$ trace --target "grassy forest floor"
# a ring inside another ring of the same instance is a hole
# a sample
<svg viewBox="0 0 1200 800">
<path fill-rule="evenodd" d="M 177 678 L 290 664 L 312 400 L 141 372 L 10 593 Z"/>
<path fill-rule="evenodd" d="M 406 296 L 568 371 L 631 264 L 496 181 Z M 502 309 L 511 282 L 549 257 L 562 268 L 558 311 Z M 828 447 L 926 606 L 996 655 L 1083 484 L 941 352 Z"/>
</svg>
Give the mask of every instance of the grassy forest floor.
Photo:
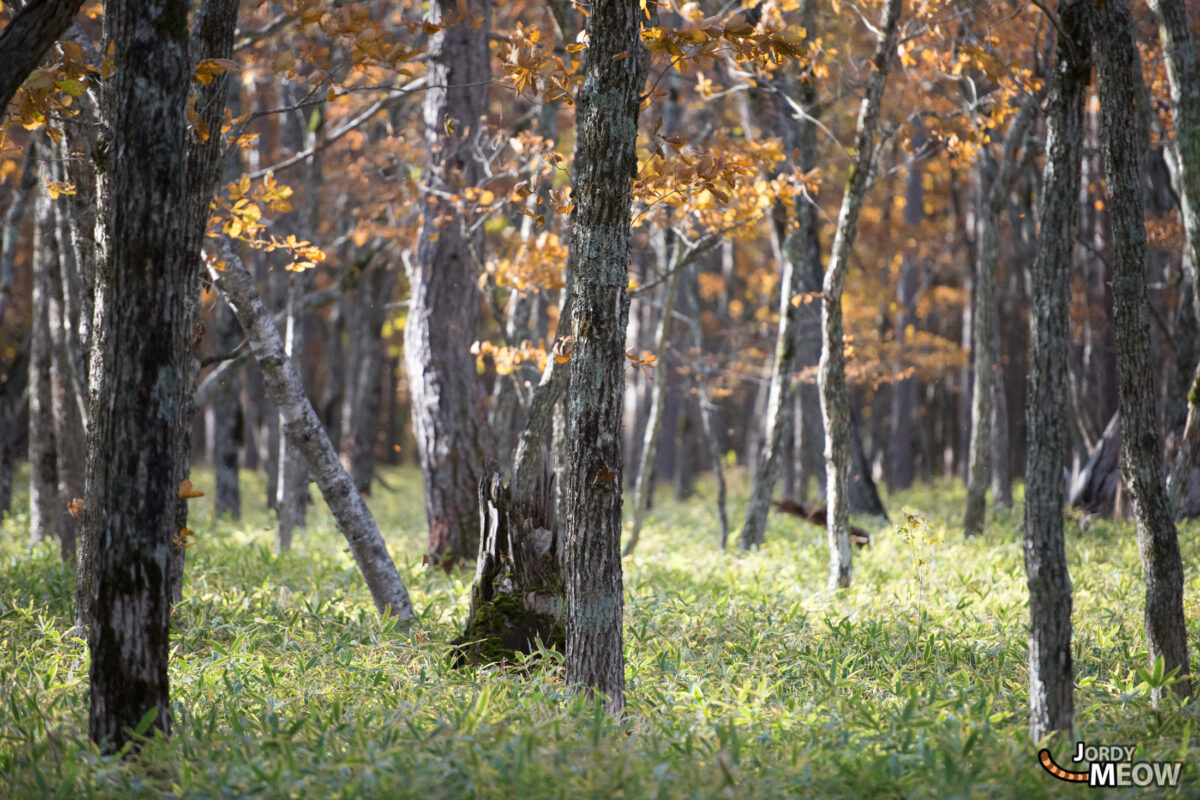
<svg viewBox="0 0 1200 800">
<path fill-rule="evenodd" d="M 395 492 L 378 490 L 371 503 L 421 617 L 409 631 L 380 620 L 324 505 L 318 500 L 292 554 L 274 554 L 272 517 L 255 510 L 240 524 L 211 519 L 207 498 L 193 502 L 195 545 L 189 552 L 188 579 L 174 630 L 171 672 L 175 734 L 169 742 L 151 740 L 134 763 L 100 757 L 86 742 L 87 647 L 71 635 L 72 578 L 50 544 L 30 548 L 23 510 L 0 527 L 0 797 L 469 797 L 543 798 L 1042 797 L 1095 795 L 1051 778 L 1037 765 L 1026 732 L 1026 591 L 1017 511 L 992 514 L 984 538 L 964 544 L 958 525 L 964 494 L 959 484 L 914 489 L 888 498 L 893 524 L 858 520 L 878 532 L 875 547 L 855 553 L 854 587 L 839 595 L 827 593 L 824 532 L 792 518 L 772 515 L 764 548 L 755 554 L 719 553 L 710 486 L 684 504 L 662 488 L 637 553 L 625 563 L 628 712 L 621 724 L 563 690 L 560 661 L 552 655 L 528 676 L 515 669 L 451 670 L 444 657 L 465 616 L 471 576 L 420 568 L 424 522 L 419 474 L 408 469 L 386 472 Z M 1142 572 L 1131 522 L 1100 522 L 1083 531 L 1068 523 L 1068 553 L 1074 589 L 1077 734 L 1092 744 L 1138 744 L 1137 760 L 1185 760 L 1180 796 L 1200 797 L 1195 711 L 1153 712 L 1143 678 Z M 1200 524 L 1181 528 L 1193 665 L 1200 649 Z M 893 532 L 903 509 L 924 515 L 944 541 L 914 550 Z M 734 473 L 731 519 L 739 521 L 746 495 L 745 476 Z M 263 494 L 256 478 L 246 473 L 243 488 L 254 507 Z M 196 488 L 211 491 L 211 476 L 201 474 Z"/>
</svg>

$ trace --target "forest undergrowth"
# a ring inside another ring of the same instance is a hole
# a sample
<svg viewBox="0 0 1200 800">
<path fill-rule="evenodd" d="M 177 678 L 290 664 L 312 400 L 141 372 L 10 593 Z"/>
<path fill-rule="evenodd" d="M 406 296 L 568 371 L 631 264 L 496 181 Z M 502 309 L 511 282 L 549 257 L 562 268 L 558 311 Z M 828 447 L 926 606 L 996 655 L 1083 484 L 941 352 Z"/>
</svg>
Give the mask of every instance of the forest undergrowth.
<svg viewBox="0 0 1200 800">
<path fill-rule="evenodd" d="M 0 526 L 0 798 L 299 797 L 529 798 L 1058 797 L 1089 791 L 1054 780 L 1036 762 L 1027 726 L 1027 596 L 1017 511 L 991 512 L 985 536 L 965 543 L 960 533 L 965 491 L 959 483 L 917 488 L 887 498 L 893 521 L 856 519 L 875 533 L 875 545 L 855 553 L 853 587 L 837 594 L 825 590 L 828 558 L 823 531 L 787 516 L 771 515 L 764 548 L 755 553 L 720 552 L 710 487 L 683 503 L 661 488 L 634 557 L 625 560 L 627 713 L 616 723 L 598 705 L 569 695 L 561 680 L 561 657 L 544 652 L 536 665 L 455 670 L 447 663 L 448 642 L 462 631 L 472 575 L 420 567 L 425 541 L 420 474 L 406 468 L 385 473 L 393 492 L 377 488 L 370 501 L 420 617 L 409 630 L 380 619 L 329 515 L 319 500 L 289 555 L 273 552 L 273 517 L 255 512 L 239 523 L 212 519 L 195 500 L 184 600 L 173 623 L 171 666 L 174 737 L 147 741 L 137 761 L 101 756 L 87 741 L 87 648 L 71 633 L 73 580 L 51 543 L 31 548 L 24 511 Z M 1067 548 L 1073 586 L 1077 737 L 1090 743 L 1138 745 L 1137 759 L 1186 761 L 1177 796 L 1200 797 L 1195 708 L 1152 710 L 1142 622 L 1142 573 L 1132 521 L 1067 524 Z M 1193 671 L 1200 643 L 1200 523 L 1180 527 Z M 908 541 L 896 530 L 906 510 L 928 521 L 930 535 Z M 747 494 L 744 475 L 734 472 L 732 518 L 738 519 Z M 244 474 L 243 490 L 261 492 L 254 475 Z M 212 476 L 201 472 L 194 484 L 210 492 Z"/>
</svg>

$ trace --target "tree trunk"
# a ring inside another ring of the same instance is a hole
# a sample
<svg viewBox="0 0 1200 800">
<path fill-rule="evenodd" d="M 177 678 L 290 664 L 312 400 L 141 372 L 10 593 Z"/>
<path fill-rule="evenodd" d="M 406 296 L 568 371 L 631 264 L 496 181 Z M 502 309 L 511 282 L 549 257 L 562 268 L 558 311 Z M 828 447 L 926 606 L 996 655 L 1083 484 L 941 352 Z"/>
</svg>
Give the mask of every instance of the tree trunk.
<svg viewBox="0 0 1200 800">
<path fill-rule="evenodd" d="M 1103 152 L 1113 232 L 1114 267 L 1113 294 L 1120 412 L 1122 423 L 1122 474 L 1131 491 L 1146 582 L 1145 619 L 1151 664 L 1161 656 L 1168 672 L 1178 669 L 1180 680 L 1172 687 L 1179 698 L 1191 696 L 1183 600 L 1184 576 L 1176 530 L 1164 483 L 1151 366 L 1150 343 L 1150 313 L 1145 274 L 1146 240 L 1142 192 L 1143 160 L 1146 145 L 1130 110 L 1135 108 L 1141 80 L 1140 63 L 1133 39 L 1131 14 L 1124 0 L 1109 0 L 1093 10 L 1093 34 L 1096 40 Z"/>
<path fill-rule="evenodd" d="M 34 251 L 31 347 L 28 384 L 30 393 L 29 410 L 28 457 L 30 468 L 30 535 L 34 542 L 59 538 L 62 508 L 58 494 L 58 468 L 53 401 L 53 343 L 51 335 L 51 272 L 58 270 L 53 202 L 43 183 L 37 190 Z"/>
<path fill-rule="evenodd" d="M 234 309 L 262 370 L 267 390 L 273 403 L 279 408 L 285 434 L 297 446 L 333 515 L 365 580 L 377 607 L 382 614 L 392 613 L 403 620 L 415 617 L 408 594 L 368 507 L 339 461 L 330 441 L 303 389 L 303 384 L 292 360 L 286 356 L 282 339 L 265 306 L 255 290 L 250 276 L 236 255 L 227 249 L 225 271 L 209 270 L 214 284 Z"/>
<path fill-rule="evenodd" d="M 1069 341 L 1069 280 L 1078 206 L 1084 103 L 1091 69 L 1086 0 L 1060 0 L 1058 15 L 1061 23 L 1056 44 L 1056 60 L 1048 103 L 1046 152 L 1038 250 L 1030 275 L 1031 335 L 1026 420 L 1027 450 L 1024 553 L 1030 597 L 1030 733 L 1035 742 L 1051 734 L 1070 735 L 1073 715 L 1073 679 L 1071 645 L 1071 590 L 1063 539 L 1063 475 L 1067 417 L 1063 390 Z"/>
<path fill-rule="evenodd" d="M 15 269 L 15 258 L 20 238 L 20 228 L 29 199 L 34 195 L 38 174 L 36 137 L 32 137 L 26 147 L 23 162 L 21 176 L 4 217 L 0 247 L 0 323 L 2 325 L 11 302 Z"/>
<path fill-rule="evenodd" d="M 18 440 L 18 421 L 22 408 L 22 398 L 25 394 L 29 373 L 28 363 L 30 344 L 30 338 L 27 334 L 20 343 L 14 356 L 9 362 L 0 382 L 0 520 L 11 510 L 14 464 Z"/>
<path fill-rule="evenodd" d="M 448 569 L 460 558 L 471 558 L 478 550 L 476 513 L 478 477 L 488 445 L 484 394 L 469 349 L 474 340 L 480 299 L 476 281 L 480 266 L 479 237 L 466 231 L 463 218 L 431 192 L 423 199 L 424 219 L 410 281 L 411 295 L 405 334 L 405 355 L 412 400 L 413 428 L 425 482 L 430 558 Z M 481 119 L 487 115 L 489 60 L 488 40 L 490 0 L 465 0 L 456 6 L 443 0 L 431 0 L 429 15 L 431 23 L 447 25 L 432 37 L 429 48 L 428 88 L 424 106 L 428 188 L 439 192 L 458 193 L 480 181 L 483 169 L 475 154 Z"/>
<path fill-rule="evenodd" d="M 829 266 L 824 281 L 822 303 L 823 348 L 818 372 L 826 443 L 827 507 L 830 517 L 828 536 L 830 556 L 830 588 L 849 586 L 851 565 L 848 511 L 848 481 L 852 458 L 851 429 L 846 383 L 841 300 L 862 202 L 869 184 L 875 161 L 875 140 L 881 102 L 888 69 L 895 47 L 902 0 L 887 0 L 877 46 L 872 61 L 874 66 L 860 108 L 856 128 L 856 139 L 846 188 L 839 213 Z"/>
<path fill-rule="evenodd" d="M 992 430 L 995 423 L 995 375 L 998 370 L 999 350 L 998 309 L 996 295 L 999 244 L 998 229 L 1000 214 L 1011 192 L 1021 149 L 1033 116 L 1031 105 L 1025 102 L 1008 128 L 998 166 L 989 147 L 980 154 L 980 206 L 978 218 L 977 263 L 975 283 L 975 309 L 973 338 L 974 368 L 966 511 L 964 521 L 964 536 L 982 534 L 986 516 L 986 494 L 992 462 Z"/>
<path fill-rule="evenodd" d="M 208 410 L 207 420 L 212 446 L 209 456 L 215 470 L 214 514 L 219 518 L 227 514 L 234 520 L 241 520 L 241 509 L 239 471 L 239 456 L 244 440 L 245 422 L 240 399 L 240 375 L 233 371 L 219 388 Z M 240 338 L 236 316 L 227 303 L 219 299 L 216 304 L 213 328 L 213 346 L 218 353 L 229 353 L 238 347 Z"/>
<path fill-rule="evenodd" d="M 82 4 L 82 0 L 32 0 L 17 11 L 0 36 L 0 108 L 6 108 L 17 90 L 29 74 L 40 64 L 45 53 L 67 30 Z"/>
<path fill-rule="evenodd" d="M 1149 0 L 1159 19 L 1159 31 L 1173 104 L 1175 165 L 1180 209 L 1187 242 L 1184 259 L 1192 284 L 1192 298 L 1196 316 L 1200 320 L 1200 54 L 1192 36 L 1185 0 Z M 1198 364 L 1192 386 L 1187 396 L 1188 410 L 1184 430 L 1168 482 L 1170 498 L 1177 515 L 1182 509 L 1181 499 L 1200 454 L 1200 364 Z"/>
<path fill-rule="evenodd" d="M 565 633 L 562 621 L 562 585 L 559 567 L 560 540 L 553 510 L 553 473 L 548 462 L 543 462 L 536 489 L 520 502 L 514 503 L 508 488 L 502 484 L 497 461 L 486 462 L 479 487 L 481 533 L 469 615 L 464 633 L 453 642 L 456 663 L 480 664 L 515 659 L 517 653 L 530 654 L 540 643 L 562 651 L 565 646 Z"/>
<path fill-rule="evenodd" d="M 177 531 L 176 506 L 179 483 L 176 468 L 189 436 L 180 426 L 180 405 L 187 388 L 189 366 L 179 339 L 192 340 L 186 310 L 191 264 L 183 223 L 186 199 L 186 115 L 190 68 L 187 51 L 187 5 L 179 0 L 114 0 L 105 5 L 104 36 L 117 69 L 104 93 L 104 118 L 109 137 L 102 159 L 100 203 L 103 231 L 96 289 L 96 328 L 92 335 L 90 406 L 84 525 L 86 538 L 92 542 L 88 609 L 90 661 L 90 738 L 108 752 L 118 750 L 148 713 L 155 712 L 149 726 L 170 734 L 168 674 L 170 590 L 168 572 Z"/>
<path fill-rule="evenodd" d="M 726 503 L 726 484 L 724 475 L 723 460 L 715 411 L 708 393 L 708 373 L 700 357 L 703 352 L 703 331 L 701 325 L 701 311 L 698 281 L 699 265 L 691 265 L 683 284 L 687 303 L 691 313 L 687 316 L 692 359 L 699 366 L 691 372 L 695 377 L 698 402 L 704 435 L 717 486 L 716 502 L 720 529 L 720 546 L 722 550 L 728 545 L 729 525 Z"/>
<path fill-rule="evenodd" d="M 643 439 L 632 504 L 632 526 L 622 556 L 629 556 L 637 546 L 646 508 L 646 501 L 650 488 L 654 463 L 664 414 L 668 382 L 670 378 L 669 353 L 669 337 L 681 270 L 676 262 L 678 257 L 669 260 L 663 247 L 663 258 L 660 262 L 669 275 L 662 289 L 660 314 L 655 334 L 653 351 L 656 355 L 655 370 L 658 378 L 652 383 L 649 413 Z"/>
<path fill-rule="evenodd" d="M 619 717 L 625 704 L 622 634 L 623 594 L 620 556 L 622 456 L 621 430 L 625 364 L 624 347 L 629 304 L 627 295 L 631 197 L 630 182 L 636 173 L 637 119 L 647 64 L 641 37 L 641 10 L 636 3 L 602 0 L 592 4 L 587 26 L 589 41 L 582 66 L 584 81 L 577 97 L 575 155 L 572 180 L 575 203 L 570 244 L 573 288 L 566 475 L 564 556 L 562 560 L 566 589 L 566 677 L 567 683 L 604 696 L 609 713 Z"/>
<path fill-rule="evenodd" d="M 290 551 L 295 530 L 306 528 L 306 509 L 308 501 L 308 471 L 299 445 L 282 435 L 279 440 L 279 475 L 276 490 L 276 543 L 279 553 Z M 304 275 L 289 273 L 287 284 L 287 311 L 284 338 L 284 353 L 292 362 L 300 379 L 303 392 L 303 356 L 304 350 L 302 296 L 308 287 L 309 282 Z M 283 428 L 286 423 L 281 408 L 279 426 Z M 317 191 L 317 186 L 311 186 L 309 191 Z"/>
</svg>

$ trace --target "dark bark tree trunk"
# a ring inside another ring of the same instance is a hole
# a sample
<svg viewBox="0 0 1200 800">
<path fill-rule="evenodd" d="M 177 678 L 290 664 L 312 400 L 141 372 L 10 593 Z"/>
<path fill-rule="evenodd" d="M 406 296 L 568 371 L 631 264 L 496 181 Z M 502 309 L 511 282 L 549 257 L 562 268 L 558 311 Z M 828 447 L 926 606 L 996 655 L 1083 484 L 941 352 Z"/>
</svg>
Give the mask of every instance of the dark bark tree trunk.
<svg viewBox="0 0 1200 800">
<path fill-rule="evenodd" d="M 239 472 L 239 456 L 244 440 L 245 422 L 240 399 L 241 378 L 237 372 L 232 372 L 218 390 L 208 409 L 207 422 L 211 444 L 209 457 L 215 470 L 214 514 L 219 517 L 228 514 L 234 520 L 241 519 L 241 506 Z M 213 344 L 216 353 L 231 353 L 240 343 L 239 328 L 235 314 L 226 302 L 218 299 L 213 320 Z"/>
<path fill-rule="evenodd" d="M 365 580 L 378 610 L 383 614 L 391 613 L 403 620 L 414 618 L 414 612 L 406 589 L 368 507 L 338 459 L 337 454 L 305 393 L 296 366 L 285 354 L 283 341 L 270 315 L 254 287 L 251 277 L 237 256 L 227 249 L 225 271 L 209 270 L 214 284 L 234 309 L 261 368 L 268 393 L 280 412 L 285 435 L 291 439 L 305 459 L 308 467 L 334 517 Z"/>
<path fill-rule="evenodd" d="M 361 355 L 356 364 L 356 372 L 347 378 L 354 380 L 353 393 L 355 404 L 347 427 L 351 432 L 353 441 L 349 445 L 349 470 L 355 485 L 359 491 L 368 494 L 375 474 L 375 451 L 380 425 L 380 414 L 384 382 L 385 357 L 382 330 L 387 314 L 387 303 L 395 286 L 398 275 L 397 270 L 382 262 L 364 276 L 357 315 L 366 323 Z"/>
<path fill-rule="evenodd" d="M 405 354 L 412 400 L 413 428 L 425 482 L 430 558 L 448 569 L 459 559 L 473 557 L 478 549 L 476 513 L 478 476 L 489 447 L 484 394 L 469 350 L 475 335 L 480 298 L 476 282 L 480 267 L 479 238 L 467 232 L 462 217 L 430 192 L 424 200 L 424 220 L 410 280 L 411 296 L 405 335 Z M 444 21 L 445 7 L 456 8 L 444 0 L 431 0 L 429 21 L 447 26 L 432 37 L 424 114 L 427 155 L 427 185 L 432 191 L 458 193 L 480 180 L 482 168 L 475 154 L 475 139 L 481 135 L 481 121 L 487 114 L 489 59 L 488 41 L 490 0 L 468 0 L 457 7 L 466 13 L 461 21 Z M 451 10 L 447 16 L 456 19 L 459 12 Z"/>
<path fill-rule="evenodd" d="M 1113 512 L 1115 499 L 1120 481 L 1120 454 L 1122 446 L 1120 415 L 1114 414 L 1099 439 L 1094 445 L 1083 467 L 1074 478 L 1068 500 L 1068 506 L 1078 508 L 1090 515 L 1107 515 Z"/>
<path fill-rule="evenodd" d="M 1046 158 L 1038 250 L 1030 275 L 1031 332 L 1029 385 L 1026 406 L 1027 450 L 1024 553 L 1030 597 L 1030 733 L 1035 742 L 1050 734 L 1070 735 L 1073 715 L 1073 678 L 1071 646 L 1071 590 L 1063 539 L 1063 474 L 1067 422 L 1064 391 L 1069 335 L 1069 278 L 1078 207 L 1084 102 L 1091 69 L 1086 0 L 1061 0 L 1057 11 L 1060 22 L 1047 114 Z"/>
<path fill-rule="evenodd" d="M 822 305 L 823 346 L 818 374 L 826 443 L 827 507 L 830 518 L 828 529 L 830 560 L 830 588 L 849 586 L 851 559 L 848 512 L 848 482 L 853 455 L 848 396 L 846 387 L 841 299 L 862 203 L 871 179 L 875 158 L 875 142 L 880 107 L 888 69 L 895 47 L 902 0 L 887 0 L 865 96 L 862 101 L 857 121 L 854 154 L 838 219 L 829 266 L 824 279 Z"/>
<path fill-rule="evenodd" d="M 1200 53 L 1192 36 L 1185 0 L 1149 0 L 1159 19 L 1159 29 L 1173 104 L 1175 170 L 1181 216 L 1186 236 L 1185 265 L 1191 279 L 1193 308 L 1200 320 Z M 1169 492 L 1176 514 L 1182 511 L 1181 500 L 1200 453 L 1200 363 L 1188 394 L 1188 412 L 1184 430 L 1168 482 Z"/>
<path fill-rule="evenodd" d="M 18 346 L 16 354 L 9 362 L 0 380 L 0 520 L 11 510 L 14 464 L 18 442 L 18 419 L 22 410 L 22 399 L 25 395 L 29 373 L 28 365 L 30 344 L 30 338 L 27 334 Z"/>
<path fill-rule="evenodd" d="M 570 247 L 573 269 L 570 376 L 568 399 L 567 474 L 563 568 L 566 588 L 566 681 L 590 694 L 602 693 L 611 714 L 620 716 L 625 703 L 622 633 L 623 599 L 620 555 L 622 456 L 621 431 L 625 365 L 624 349 L 629 300 L 626 294 L 631 202 L 630 181 L 636 173 L 637 121 L 647 62 L 641 38 L 641 10 L 637 3 L 601 0 L 593 3 L 587 25 L 589 40 L 582 69 L 584 80 L 576 105 L 576 145 L 572 179 L 575 203 Z"/>
<path fill-rule="evenodd" d="M 82 0 L 32 0 L 17 12 L 0 37 L 0 108 L 6 108 L 17 90 L 27 77 L 41 62 L 46 52 L 68 29 L 82 4 Z"/>
<path fill-rule="evenodd" d="M 38 174 L 36 137 L 26 145 L 21 176 L 4 217 L 0 247 L 0 324 L 2 324 L 11 302 L 15 270 L 15 258 L 20 238 L 20 227 L 30 199 L 34 195 Z"/>
<path fill-rule="evenodd" d="M 1136 107 L 1141 78 L 1140 63 L 1133 38 L 1131 14 L 1124 0 L 1108 0 L 1093 10 L 1093 32 L 1096 42 L 1103 152 L 1113 233 L 1114 267 L 1113 290 L 1115 311 L 1119 405 L 1122 423 L 1122 474 L 1132 494 L 1146 585 L 1145 620 L 1151 663 L 1161 656 L 1168 672 L 1178 669 L 1180 679 L 1172 688 L 1180 699 L 1191 695 L 1183 600 L 1184 575 L 1174 521 L 1163 478 L 1161 455 L 1150 355 L 1150 313 L 1145 274 L 1146 240 L 1142 192 L 1144 168 L 1142 158 L 1146 145 L 1130 110 Z"/>
<path fill-rule="evenodd" d="M 105 7 L 104 34 L 117 69 L 103 97 L 107 139 L 101 162 L 102 257 L 98 265 L 96 303 L 98 325 L 92 336 L 90 417 L 84 526 L 92 547 L 88 637 L 91 655 L 89 735 L 104 750 L 118 750 L 150 711 L 156 712 L 150 727 L 170 733 L 168 675 L 170 589 L 167 577 L 177 528 L 176 508 L 180 451 L 187 448 L 187 435 L 180 427 L 180 403 L 188 387 L 189 363 L 177 340 L 193 336 L 185 309 L 193 265 L 182 222 L 187 198 L 186 115 L 190 68 L 187 50 L 187 5 L 179 0 L 112 1 Z"/>
</svg>

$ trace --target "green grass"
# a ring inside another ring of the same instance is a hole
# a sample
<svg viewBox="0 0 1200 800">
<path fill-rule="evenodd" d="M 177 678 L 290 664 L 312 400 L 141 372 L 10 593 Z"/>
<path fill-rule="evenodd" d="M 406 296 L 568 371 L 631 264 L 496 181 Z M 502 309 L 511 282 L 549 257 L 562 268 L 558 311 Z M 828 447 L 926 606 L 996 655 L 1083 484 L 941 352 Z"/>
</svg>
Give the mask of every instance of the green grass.
<svg viewBox="0 0 1200 800">
<path fill-rule="evenodd" d="M 189 551 L 188 580 L 172 645 L 174 737 L 149 741 L 134 762 L 102 757 L 86 742 L 87 648 L 70 634 L 72 578 L 49 545 L 29 546 L 24 512 L 8 518 L 0 529 L 0 797 L 500 797 L 504 798 L 1081 797 L 1096 791 L 1057 782 L 1037 766 L 1026 732 L 1026 591 L 1016 512 L 993 514 L 985 537 L 965 544 L 957 527 L 964 494 L 957 484 L 922 488 L 888 499 L 894 518 L 905 508 L 925 515 L 945 541 L 924 548 L 931 561 L 918 569 L 905 542 L 883 525 L 872 548 L 855 553 L 854 587 L 836 595 L 824 589 L 827 565 L 823 531 L 772 515 L 764 549 L 750 555 L 716 551 L 716 518 L 705 498 L 678 505 L 662 490 L 637 553 L 625 563 L 628 713 L 620 723 L 566 691 L 555 655 L 529 677 L 500 667 L 454 671 L 444 657 L 465 616 L 470 576 L 420 568 L 424 524 L 419 475 L 407 469 L 387 474 L 397 493 L 379 492 L 370 500 L 421 617 L 408 631 L 380 620 L 322 504 L 288 556 L 273 553 L 271 518 L 258 511 L 238 525 L 207 516 L 209 498 L 194 501 L 195 546 Z M 1069 522 L 1068 545 L 1074 596 L 1077 735 L 1091 743 L 1138 745 L 1138 759 L 1185 760 L 1183 796 L 1200 796 L 1192 708 L 1153 711 L 1137 668 L 1145 666 L 1140 565 L 1131 524 L 1105 521 L 1082 532 Z M 1194 522 L 1181 529 L 1193 665 L 1200 645 L 1200 529 Z M 734 474 L 732 519 L 741 520 L 745 477 Z M 248 475 L 243 488 L 256 504 L 262 490 Z"/>
</svg>

